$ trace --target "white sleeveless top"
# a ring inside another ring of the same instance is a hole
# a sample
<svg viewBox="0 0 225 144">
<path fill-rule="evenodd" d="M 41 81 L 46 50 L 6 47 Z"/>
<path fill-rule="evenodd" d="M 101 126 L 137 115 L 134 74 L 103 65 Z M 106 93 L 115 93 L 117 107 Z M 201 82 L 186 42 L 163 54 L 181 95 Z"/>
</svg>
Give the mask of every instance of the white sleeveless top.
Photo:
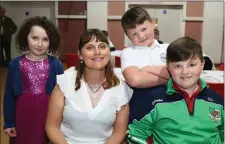
<svg viewBox="0 0 225 144">
<path fill-rule="evenodd" d="M 57 83 L 64 94 L 65 98 L 65 104 L 63 112 L 63 119 L 61 125 L 61 131 L 64 135 L 68 143 L 69 144 L 104 144 L 109 137 L 111 136 L 114 122 L 116 118 L 116 113 L 120 110 L 122 106 L 128 103 L 129 99 L 127 90 L 127 86 L 125 82 L 121 81 L 119 85 L 109 89 L 105 90 L 104 94 L 96 107 L 94 109 L 92 106 L 90 97 L 89 97 L 87 88 L 83 80 L 81 80 L 81 86 L 79 90 L 75 91 L 75 87 L 76 71 L 67 71 L 61 75 L 57 75 Z"/>
</svg>

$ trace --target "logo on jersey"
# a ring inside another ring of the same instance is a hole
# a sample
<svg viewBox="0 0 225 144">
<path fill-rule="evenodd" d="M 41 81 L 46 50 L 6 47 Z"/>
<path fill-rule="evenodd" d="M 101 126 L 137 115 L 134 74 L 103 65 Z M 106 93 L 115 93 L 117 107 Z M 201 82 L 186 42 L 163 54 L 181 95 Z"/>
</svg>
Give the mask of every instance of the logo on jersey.
<svg viewBox="0 0 225 144">
<path fill-rule="evenodd" d="M 166 53 L 161 53 L 160 56 L 162 62 L 166 63 Z"/>
<path fill-rule="evenodd" d="M 214 108 L 209 107 L 209 113 L 210 111 L 209 117 L 210 117 L 212 121 L 219 122 L 221 118 L 220 117 L 220 111 Z"/>
</svg>

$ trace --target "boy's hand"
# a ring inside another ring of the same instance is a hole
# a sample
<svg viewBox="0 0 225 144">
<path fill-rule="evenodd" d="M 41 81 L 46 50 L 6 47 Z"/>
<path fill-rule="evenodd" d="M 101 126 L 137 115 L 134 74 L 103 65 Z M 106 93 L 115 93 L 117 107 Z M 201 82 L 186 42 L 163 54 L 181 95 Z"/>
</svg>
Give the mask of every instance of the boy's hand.
<svg viewBox="0 0 225 144">
<path fill-rule="evenodd" d="M 15 127 L 11 128 L 8 128 L 3 131 L 10 137 L 16 137 L 16 132 Z"/>
</svg>

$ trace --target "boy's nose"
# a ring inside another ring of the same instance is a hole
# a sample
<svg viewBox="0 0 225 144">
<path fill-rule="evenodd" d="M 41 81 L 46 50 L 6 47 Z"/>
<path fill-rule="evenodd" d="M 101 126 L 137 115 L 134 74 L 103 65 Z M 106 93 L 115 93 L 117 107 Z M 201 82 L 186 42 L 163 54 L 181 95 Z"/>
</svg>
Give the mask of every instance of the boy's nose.
<svg viewBox="0 0 225 144">
<path fill-rule="evenodd" d="M 142 40 L 145 38 L 145 34 L 142 32 L 140 33 L 139 34 L 139 39 Z"/>
<path fill-rule="evenodd" d="M 182 74 L 187 74 L 188 73 L 188 69 L 184 67 L 183 69 L 182 67 Z"/>
</svg>

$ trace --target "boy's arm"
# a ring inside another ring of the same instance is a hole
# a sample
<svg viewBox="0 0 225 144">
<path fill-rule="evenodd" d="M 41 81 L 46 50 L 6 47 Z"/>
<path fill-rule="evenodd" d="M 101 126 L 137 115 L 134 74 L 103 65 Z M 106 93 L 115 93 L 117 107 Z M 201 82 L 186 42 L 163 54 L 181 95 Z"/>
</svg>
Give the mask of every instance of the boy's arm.
<svg viewBox="0 0 225 144">
<path fill-rule="evenodd" d="M 128 141 L 129 141 L 140 144 L 147 144 L 147 140 L 152 134 L 153 129 L 155 120 L 154 115 L 155 111 L 153 109 L 151 112 L 139 121 L 135 120 L 134 120 L 132 124 L 129 124 L 127 133 L 128 135 Z"/>
<path fill-rule="evenodd" d="M 153 87 L 158 85 L 165 84 L 167 81 L 168 80 L 161 77 L 160 77 L 151 73 L 139 70 L 139 68 L 135 66 L 132 66 L 125 68 L 123 72 L 123 75 L 127 83 L 131 86 L 137 88 L 142 88 Z"/>
<path fill-rule="evenodd" d="M 150 73 L 158 76 L 167 80 L 171 77 L 170 76 L 166 65 L 159 65 L 155 66 L 146 66 L 141 69 L 141 71 L 145 72 L 149 72 Z"/>
<path fill-rule="evenodd" d="M 140 70 L 138 66 L 140 65 L 139 60 L 139 59 L 136 54 L 138 53 L 131 48 L 126 48 L 122 50 L 121 57 L 121 65 L 122 73 L 126 81 L 131 87 L 140 88 L 145 88 L 152 87 L 163 84 L 167 82 L 167 80 L 151 73 L 143 71 Z"/>
</svg>

